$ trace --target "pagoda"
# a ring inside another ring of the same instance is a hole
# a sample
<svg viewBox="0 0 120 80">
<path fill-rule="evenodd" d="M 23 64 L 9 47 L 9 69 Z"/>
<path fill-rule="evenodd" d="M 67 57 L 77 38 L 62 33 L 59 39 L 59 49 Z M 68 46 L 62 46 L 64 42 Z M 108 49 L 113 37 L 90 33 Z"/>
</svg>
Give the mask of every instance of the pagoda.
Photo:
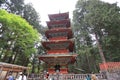
<svg viewBox="0 0 120 80">
<path fill-rule="evenodd" d="M 72 38 L 73 38 L 73 33 L 72 33 L 70 21 L 69 16 L 69 12 L 64 13 L 52 14 L 48 15 L 50 20 L 46 22 L 48 27 L 48 29 L 45 33 L 45 35 L 47 39 L 46 41 L 42 41 L 42 44 L 45 49 L 46 49 L 46 53 L 44 55 L 40 55 L 39 58 L 40 60 L 44 61 L 47 65 L 47 70 L 50 74 L 54 74 L 54 73 L 58 72 L 62 74 L 68 74 L 68 66 L 69 64 L 73 64 L 75 61 L 77 55 L 75 54 L 74 53 L 74 42 Z"/>
</svg>

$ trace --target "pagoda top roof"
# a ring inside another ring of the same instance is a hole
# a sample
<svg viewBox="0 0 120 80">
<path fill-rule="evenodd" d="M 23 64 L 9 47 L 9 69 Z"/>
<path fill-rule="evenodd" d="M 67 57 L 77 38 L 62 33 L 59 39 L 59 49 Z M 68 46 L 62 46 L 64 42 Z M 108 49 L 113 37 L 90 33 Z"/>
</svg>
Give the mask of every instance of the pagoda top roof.
<svg viewBox="0 0 120 80">
<path fill-rule="evenodd" d="M 70 27 L 70 19 L 66 19 L 64 20 L 51 21 L 48 21 L 46 22 L 49 29 L 58 28 L 66 28 Z"/>
<path fill-rule="evenodd" d="M 70 18 L 69 17 L 69 12 L 66 12 L 64 13 L 52 14 L 50 14 L 48 15 L 50 20 L 52 21 L 57 20 L 61 20 Z"/>
<path fill-rule="evenodd" d="M 64 28 L 66 29 L 63 28 L 59 29 L 55 28 L 57 29 L 51 29 L 46 31 L 45 34 L 47 38 L 59 37 L 62 36 L 60 37 L 64 36 L 70 38 L 74 37 L 73 36 L 72 31 L 70 28 Z"/>
</svg>

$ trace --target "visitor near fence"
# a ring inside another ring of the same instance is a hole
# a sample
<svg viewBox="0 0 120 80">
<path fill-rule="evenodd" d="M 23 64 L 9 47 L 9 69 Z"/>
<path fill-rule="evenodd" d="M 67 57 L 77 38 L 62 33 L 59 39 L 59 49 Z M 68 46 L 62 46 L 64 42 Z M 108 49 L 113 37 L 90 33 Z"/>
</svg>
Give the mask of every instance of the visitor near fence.
<svg viewBox="0 0 120 80">
<path fill-rule="evenodd" d="M 10 72 L 7 78 L 7 80 L 14 80 L 14 75 L 13 77 L 12 72 Z"/>
<path fill-rule="evenodd" d="M 16 80 L 27 80 L 27 79 L 26 75 L 21 72 L 20 71 L 19 76 Z"/>
</svg>

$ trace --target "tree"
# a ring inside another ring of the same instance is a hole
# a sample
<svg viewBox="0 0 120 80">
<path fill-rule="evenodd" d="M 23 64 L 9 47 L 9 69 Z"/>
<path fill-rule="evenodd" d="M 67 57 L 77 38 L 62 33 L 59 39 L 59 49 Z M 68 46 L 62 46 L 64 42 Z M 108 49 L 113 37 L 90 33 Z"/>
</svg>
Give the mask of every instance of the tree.
<svg viewBox="0 0 120 80">
<path fill-rule="evenodd" d="M 40 24 L 40 20 L 39 15 L 33 7 L 32 4 L 26 4 L 25 5 L 24 0 L 4 0 L 1 4 L 1 8 L 6 9 L 8 12 L 19 15 L 28 21 L 30 25 L 33 25 L 30 27 L 34 27 L 32 28 L 37 29 L 38 32 L 42 34 L 44 33 L 44 27 Z M 35 57 L 34 56 L 38 55 L 34 53 L 31 55 L 35 55 L 30 57 L 33 59 L 31 60 L 37 60 L 32 58 L 37 58 Z M 19 49 L 17 45 L 14 50 L 16 51 L 17 49 L 19 52 Z M 36 43 L 35 46 L 37 45 Z M 38 53 L 40 53 L 39 51 Z M 32 61 L 31 62 L 32 64 Z"/>
<path fill-rule="evenodd" d="M 84 19 L 85 15 L 83 14 L 87 13 L 86 8 L 85 10 L 86 2 L 83 0 L 79 1 L 78 1 L 76 5 L 76 10 L 74 10 L 73 15 L 73 21 L 74 27 L 73 27 L 75 39 L 76 41 L 75 40 L 76 46 L 76 53 L 80 54 L 79 55 L 77 59 L 77 67 L 78 67 L 85 71 L 85 72 L 82 73 L 89 73 L 93 71 L 96 72 L 98 71 L 98 66 L 95 65 L 97 56 L 94 55 L 93 52 L 95 53 L 97 52 L 93 50 L 95 50 L 95 45 L 93 48 L 93 42 L 89 29 L 88 25 L 89 26 Z"/>
<path fill-rule="evenodd" d="M 108 61 L 120 61 L 118 57 L 119 55 L 119 44 L 119 38 L 118 40 L 119 34 L 118 30 L 120 27 L 118 25 L 120 24 L 118 23 L 120 18 L 119 17 L 119 10 L 120 8 L 116 5 L 118 4 L 111 4 L 107 3 L 97 0 L 78 0 L 77 4 L 76 5 L 76 9 L 74 10 L 73 19 L 75 32 L 74 32 L 76 37 L 77 47 L 77 48 L 79 52 L 77 53 L 82 53 L 82 51 L 80 47 L 83 45 L 84 47 L 83 51 L 89 46 L 91 49 L 88 53 L 93 55 L 90 55 L 93 56 L 95 54 L 95 56 L 91 58 L 93 58 L 98 59 L 93 63 L 97 63 L 98 65 L 99 61 L 100 63 L 98 54 L 96 54 L 96 41 L 98 44 L 98 49 L 102 59 L 102 62 L 105 62 L 105 60 L 103 56 L 103 51 L 105 56 L 105 57 L 107 60 Z M 86 42 L 93 43 L 90 45 L 86 44 Z M 89 38 L 91 39 L 87 40 L 87 36 L 91 37 Z M 95 53 L 93 54 L 91 52 L 91 50 Z M 112 54 L 112 57 L 109 56 Z M 116 46 L 113 45 L 117 44 L 116 45 Z M 86 45 L 87 47 L 85 47 Z M 114 55 L 113 53 L 114 51 Z M 79 44 L 81 45 L 78 45 Z"/>
<path fill-rule="evenodd" d="M 38 14 L 34 8 L 33 9 L 32 4 L 26 4 L 24 8 L 24 13 L 23 18 L 25 18 L 30 24 L 31 25 L 38 30 L 39 33 L 43 32 L 42 31 L 42 27 L 44 26 L 40 25 L 40 19 Z"/>
<path fill-rule="evenodd" d="M 0 10 L 0 21 L 1 25 L 0 30 L 1 32 L 0 33 L 1 37 L 0 42 L 3 42 L 0 45 L 1 53 L 2 57 L 1 55 L 1 61 L 5 62 L 14 63 L 21 65 L 27 65 L 27 63 L 29 60 L 29 58 L 31 54 L 36 52 L 36 48 L 34 47 L 35 45 L 39 40 L 39 35 L 37 31 L 38 30 L 33 29 L 31 25 L 29 25 L 29 23 L 25 20 L 19 16 L 12 14 L 9 13 L 4 10 Z"/>
<path fill-rule="evenodd" d="M 114 52 L 115 56 L 120 56 L 118 55 L 119 53 L 118 54 L 119 50 L 118 47 L 120 46 L 115 43 L 120 43 L 119 42 L 119 39 L 116 37 L 119 37 L 118 33 L 119 34 L 118 30 L 120 27 L 118 26 L 119 18 L 118 16 L 120 15 L 119 13 L 120 9 L 117 5 L 116 3 L 112 4 L 101 2 L 103 1 L 95 0 L 89 0 L 89 4 L 87 4 L 86 8 L 88 11 L 89 12 L 85 15 L 85 17 L 86 15 L 85 20 L 90 26 L 92 30 L 92 32 L 95 36 L 96 40 L 98 43 L 99 50 L 101 51 L 100 47 L 101 48 L 102 46 L 102 48 L 106 46 L 107 45 L 112 45 L 108 47 L 112 47 L 112 48 L 109 52 L 106 47 L 106 49 L 104 49 L 102 50 L 108 54 L 109 53 L 111 53 L 107 56 L 106 57 L 106 58 L 110 56 L 110 55 L 114 53 L 111 52 Z M 112 43 L 108 43 L 106 44 L 104 40 L 105 40 L 107 36 L 108 40 L 106 41 L 113 41 Z M 113 61 L 114 61 L 115 57 L 114 60 L 113 58 L 112 56 L 111 59 L 113 59 L 113 60 L 110 60 L 110 58 L 107 60 L 110 61 L 108 60 Z M 100 52 L 101 56 L 103 56 L 102 54 L 104 53 Z M 114 47 L 114 44 L 116 44 L 117 47 Z M 119 61 L 119 59 L 120 58 L 117 58 L 118 60 L 115 61 Z M 104 58 L 103 60 L 102 58 L 103 62 L 105 62 Z M 117 53 L 116 51 L 117 49 Z"/>
<path fill-rule="evenodd" d="M 1 8 L 6 10 L 11 13 L 18 14 L 16 15 L 21 15 L 22 17 L 23 13 L 23 9 L 25 5 L 24 2 L 24 0 L 2 0 L 1 7 L 0 5 Z"/>
<path fill-rule="evenodd" d="M 44 28 L 40 23 L 40 19 L 39 15 L 33 7 L 32 4 L 26 4 L 25 5 L 24 0 L 6 0 L 2 1 L 0 8 L 1 6 L 1 8 L 6 10 L 11 13 L 19 15 L 25 19 L 29 22 L 29 24 L 33 26 L 33 28 L 36 28 L 39 33 L 41 33 L 43 28 Z"/>
</svg>

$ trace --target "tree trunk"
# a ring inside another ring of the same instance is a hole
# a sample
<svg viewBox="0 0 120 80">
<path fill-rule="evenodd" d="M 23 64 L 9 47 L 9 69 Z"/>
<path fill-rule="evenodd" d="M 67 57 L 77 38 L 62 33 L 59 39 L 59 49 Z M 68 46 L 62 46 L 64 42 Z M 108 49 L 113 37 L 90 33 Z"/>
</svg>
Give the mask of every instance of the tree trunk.
<svg viewBox="0 0 120 80">
<path fill-rule="evenodd" d="M 40 71 L 40 63 L 41 63 L 39 59 L 38 68 L 38 74 Z"/>
<path fill-rule="evenodd" d="M 0 55 L 0 61 L 2 61 L 3 50 L 5 49 L 2 49 Z"/>
<path fill-rule="evenodd" d="M 33 58 L 32 65 L 32 73 L 36 72 L 35 71 L 35 58 Z"/>
<path fill-rule="evenodd" d="M 100 55 L 101 58 L 103 63 L 107 63 L 106 62 L 103 52 L 101 44 L 99 42 L 97 34 L 95 32 L 95 36 L 98 47 Z"/>
<path fill-rule="evenodd" d="M 2 62 L 8 62 L 9 60 L 8 53 L 9 55 L 9 50 L 7 48 L 7 51 L 6 51 L 2 60 Z"/>
<path fill-rule="evenodd" d="M 18 54 L 19 53 L 15 52 L 15 55 L 12 62 L 14 64 Z"/>
<path fill-rule="evenodd" d="M 88 52 L 88 51 L 85 53 L 86 57 L 89 70 L 89 74 L 91 71 L 90 62 L 87 54 Z"/>
</svg>

